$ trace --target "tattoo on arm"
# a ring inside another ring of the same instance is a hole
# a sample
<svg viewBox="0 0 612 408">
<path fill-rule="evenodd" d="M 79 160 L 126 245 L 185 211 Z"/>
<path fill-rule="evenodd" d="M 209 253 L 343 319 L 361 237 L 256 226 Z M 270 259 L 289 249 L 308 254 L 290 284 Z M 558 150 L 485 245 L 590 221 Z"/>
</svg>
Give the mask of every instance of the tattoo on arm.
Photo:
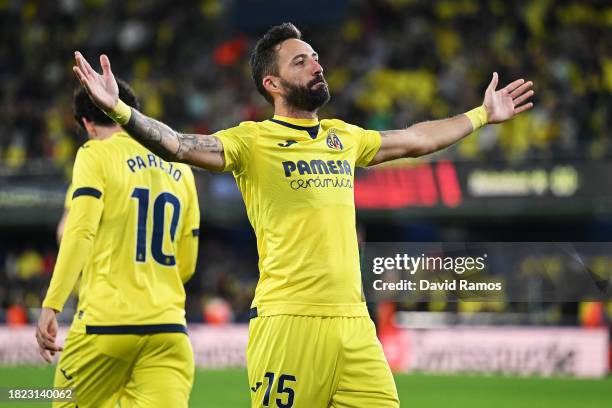
<svg viewBox="0 0 612 408">
<path fill-rule="evenodd" d="M 132 113 L 129 122 L 122 127 L 131 135 L 131 136 L 160 157 L 167 161 L 182 161 L 189 153 L 196 152 L 205 152 L 218 153 L 223 151 L 221 142 L 216 137 L 209 135 L 185 134 L 177 132 L 168 126 L 152 118 L 145 116 L 136 109 L 132 109 Z"/>
<path fill-rule="evenodd" d="M 215 136 L 207 135 L 177 133 L 177 136 L 179 145 L 175 155 L 178 158 L 184 157 L 187 153 L 195 151 L 205 151 L 217 153 L 222 152 L 221 143 Z"/>
</svg>

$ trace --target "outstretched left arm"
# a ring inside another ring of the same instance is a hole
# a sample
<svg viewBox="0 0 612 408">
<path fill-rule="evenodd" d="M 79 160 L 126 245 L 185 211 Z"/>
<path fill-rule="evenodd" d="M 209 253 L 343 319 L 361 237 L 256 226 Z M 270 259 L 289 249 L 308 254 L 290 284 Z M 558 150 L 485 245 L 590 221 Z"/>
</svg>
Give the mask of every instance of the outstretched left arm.
<svg viewBox="0 0 612 408">
<path fill-rule="evenodd" d="M 514 116 L 533 107 L 533 102 L 524 103 L 534 95 L 533 82 L 522 79 L 514 81 L 500 90 L 496 90 L 499 76 L 495 73 L 485 93 L 483 105 L 469 112 L 450 118 L 440 120 L 421 122 L 404 129 L 384 131 L 381 132 L 382 140 L 380 149 L 370 163 L 372 165 L 404 157 L 418 157 L 441 150 L 455 143 L 487 123 L 499 123 L 510 119 Z"/>
</svg>

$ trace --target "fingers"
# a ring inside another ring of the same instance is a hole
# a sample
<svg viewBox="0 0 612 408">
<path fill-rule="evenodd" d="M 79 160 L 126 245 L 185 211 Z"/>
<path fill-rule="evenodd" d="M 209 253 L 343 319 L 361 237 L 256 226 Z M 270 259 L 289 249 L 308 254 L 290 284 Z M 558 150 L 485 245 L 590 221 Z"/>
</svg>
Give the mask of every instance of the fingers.
<svg viewBox="0 0 612 408">
<path fill-rule="evenodd" d="M 83 85 L 86 89 L 88 85 L 87 81 L 87 78 L 80 68 L 78 66 L 74 66 L 73 69 L 73 71 L 76 75 L 82 85 Z"/>
<path fill-rule="evenodd" d="M 530 103 L 522 104 L 534 95 L 534 90 L 530 89 L 533 85 L 533 82 L 529 81 L 518 86 L 508 95 L 513 98 L 513 102 L 515 107 L 513 112 L 516 114 L 523 112 L 532 108 L 534 103 L 528 102 Z"/>
<path fill-rule="evenodd" d="M 75 66 L 73 67 L 73 71 L 79 80 L 81 84 L 87 89 L 89 88 L 89 79 L 87 75 L 88 71 L 85 65 L 86 62 L 80 52 L 76 51 L 74 52 L 75 59 Z"/>
<path fill-rule="evenodd" d="M 531 102 L 518 107 L 515 107 L 514 109 L 514 113 L 515 115 L 521 113 L 530 109 L 534 106 Z"/>
<path fill-rule="evenodd" d="M 80 52 L 76 51 L 75 54 L 75 60 L 82 72 L 88 76 L 93 76 L 97 75 L 97 73 L 91 66 L 88 62 Z"/>
<path fill-rule="evenodd" d="M 63 351 L 63 347 L 55 344 L 55 336 L 51 335 L 45 330 L 38 326 L 36 333 L 36 338 L 38 345 L 39 353 L 44 360 L 50 363 L 52 362 L 52 358 L 55 354 L 57 352 Z"/>
<path fill-rule="evenodd" d="M 39 354 L 43 359 L 49 363 L 51 363 L 52 359 L 49 353 L 45 347 L 44 345 L 44 341 L 42 340 L 41 339 L 39 334 L 38 331 L 36 337 L 38 345 L 38 350 Z"/>
<path fill-rule="evenodd" d="M 512 92 L 525 82 L 524 79 L 519 79 L 514 81 L 502 89 L 502 91 L 504 91 L 508 93 L 510 93 Z"/>
<path fill-rule="evenodd" d="M 85 89 L 88 94 L 91 98 L 91 86 L 88 79 L 80 68 L 74 65 L 73 70 L 73 71 L 76 75 L 78 79 L 81 84 Z"/>
<path fill-rule="evenodd" d="M 103 53 L 100 57 L 100 62 L 104 76 L 112 76 L 112 73 L 109 58 L 104 54 Z"/>
<path fill-rule="evenodd" d="M 530 98 L 534 95 L 534 91 L 532 90 L 529 91 L 521 95 L 514 99 L 513 100 L 514 105 L 517 106 L 524 102 L 525 101 Z"/>
<path fill-rule="evenodd" d="M 47 362 L 50 363 L 52 363 L 52 358 L 47 351 L 39 347 L 39 353 L 42 358 Z"/>
<path fill-rule="evenodd" d="M 86 62 L 84 58 L 80 52 L 76 51 L 74 55 L 75 57 L 75 61 L 76 67 L 78 67 L 83 75 L 84 76 L 85 76 L 89 73 L 87 68 L 85 64 Z"/>
<path fill-rule="evenodd" d="M 37 338 L 38 342 L 40 348 L 54 352 L 59 352 L 64 350 L 61 346 L 55 344 L 55 338 L 47 337 L 45 337 L 41 335 L 40 334 Z"/>
<path fill-rule="evenodd" d="M 489 90 L 495 91 L 496 88 L 498 83 L 498 76 L 497 72 L 494 72 L 493 75 L 492 79 L 490 83 L 487 88 Z"/>
<path fill-rule="evenodd" d="M 46 342 L 37 334 L 38 348 L 39 353 L 42 358 L 49 363 L 52 363 L 52 358 L 55 354 L 56 351 L 61 351 L 59 350 L 53 350 L 48 347 Z M 52 347 L 56 348 L 53 344 Z"/>
<path fill-rule="evenodd" d="M 509 95 L 514 99 L 523 94 L 533 86 L 533 82 L 529 81 L 521 85 L 511 92 L 510 93 Z"/>
</svg>

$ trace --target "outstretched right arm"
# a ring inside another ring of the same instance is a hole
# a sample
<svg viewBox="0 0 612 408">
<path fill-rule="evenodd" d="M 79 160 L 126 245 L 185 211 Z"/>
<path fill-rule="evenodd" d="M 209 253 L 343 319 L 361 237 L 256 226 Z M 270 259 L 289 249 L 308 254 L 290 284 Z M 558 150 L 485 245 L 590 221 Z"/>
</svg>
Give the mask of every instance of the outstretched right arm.
<svg viewBox="0 0 612 408">
<path fill-rule="evenodd" d="M 143 114 L 131 107 L 131 113 L 129 121 L 122 126 L 131 136 L 160 157 L 167 161 L 178 161 L 215 171 L 223 171 L 225 164 L 222 142 L 216 137 L 211 135 L 191 134 L 176 132 L 168 126 Z"/>
<path fill-rule="evenodd" d="M 110 62 L 105 54 L 100 57 L 103 74 L 101 75 L 96 72 L 78 50 L 75 54 L 76 65 L 72 68 L 80 82 L 84 86 L 93 102 L 127 131 L 136 140 L 163 159 L 169 161 L 178 161 L 215 171 L 222 171 L 225 166 L 225 162 L 222 143 L 217 137 L 210 135 L 186 134 L 175 131 L 168 126 L 152 118 L 148 117 L 137 110 L 129 107 L 119 100 L 118 86 L 110 67 Z"/>
</svg>

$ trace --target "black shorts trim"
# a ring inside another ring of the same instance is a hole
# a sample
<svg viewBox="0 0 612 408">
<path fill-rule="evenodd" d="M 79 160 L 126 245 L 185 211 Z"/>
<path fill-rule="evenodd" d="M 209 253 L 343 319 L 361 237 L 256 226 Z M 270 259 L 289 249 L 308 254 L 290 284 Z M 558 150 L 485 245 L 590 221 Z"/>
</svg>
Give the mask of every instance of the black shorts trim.
<svg viewBox="0 0 612 408">
<path fill-rule="evenodd" d="M 146 334 L 169 333 L 183 333 L 187 334 L 187 328 L 180 324 L 156 324 L 152 325 L 131 325 L 109 326 L 94 326 L 86 325 L 86 334 Z"/>
</svg>

